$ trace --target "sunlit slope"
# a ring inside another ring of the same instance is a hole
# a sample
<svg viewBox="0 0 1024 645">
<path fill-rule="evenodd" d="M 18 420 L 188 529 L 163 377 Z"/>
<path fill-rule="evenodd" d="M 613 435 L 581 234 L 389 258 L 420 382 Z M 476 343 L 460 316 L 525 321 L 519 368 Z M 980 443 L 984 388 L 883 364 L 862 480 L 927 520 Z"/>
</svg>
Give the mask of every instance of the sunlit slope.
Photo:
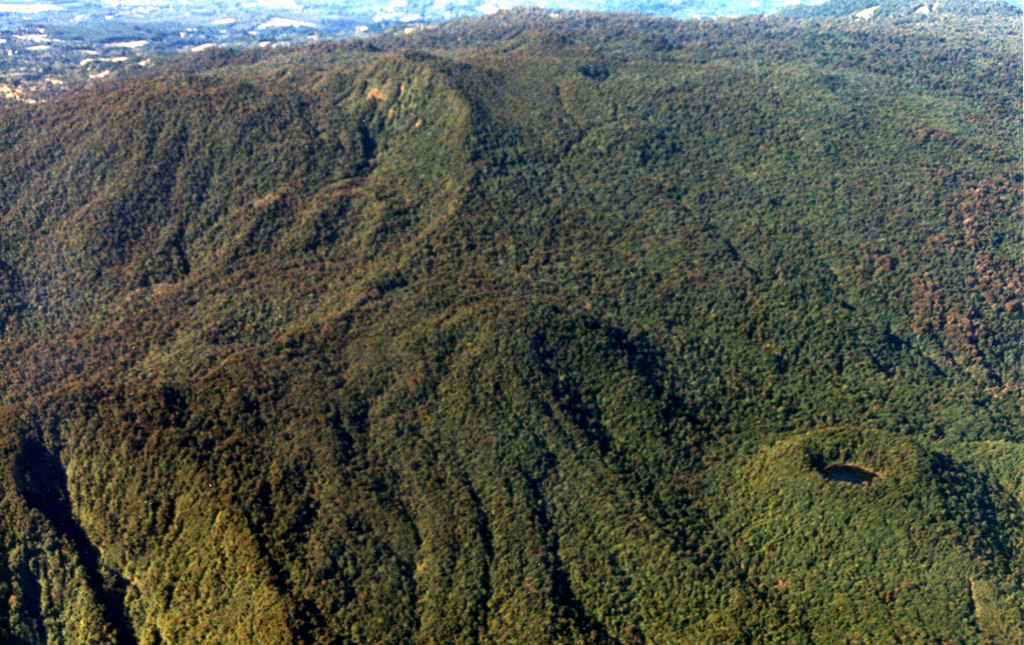
<svg viewBox="0 0 1024 645">
<path fill-rule="evenodd" d="M 1020 24 L 950 19 L 950 28 L 749 20 L 697 24 L 524 12 L 358 43 L 265 53 L 208 53 L 99 91 L 0 113 L 0 277 L 3 495 L 0 499 L 0 635 L 13 642 L 660 643 L 783 642 L 1019 642 L 1021 635 L 1022 330 L 1020 93 Z"/>
</svg>

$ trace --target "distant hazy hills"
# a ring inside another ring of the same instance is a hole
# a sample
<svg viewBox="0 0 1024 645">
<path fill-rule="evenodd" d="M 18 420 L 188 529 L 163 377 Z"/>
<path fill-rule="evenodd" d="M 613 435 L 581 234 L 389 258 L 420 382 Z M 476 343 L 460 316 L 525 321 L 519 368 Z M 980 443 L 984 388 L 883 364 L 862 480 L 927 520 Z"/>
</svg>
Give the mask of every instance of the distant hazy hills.
<svg viewBox="0 0 1024 645">
<path fill-rule="evenodd" d="M 803 4 L 789 7 L 783 11 L 783 15 L 802 18 L 851 17 L 861 20 L 883 19 L 896 20 L 923 20 L 934 19 L 949 15 L 957 15 L 963 17 L 996 15 L 1006 17 L 1021 16 L 1020 3 L 996 2 L 980 0 L 949 0 L 942 2 L 923 2 L 915 0 L 889 0 L 882 2 L 867 0 L 832 0 L 822 4 Z"/>
<path fill-rule="evenodd" d="M 276 50 L 208 50 L 36 105 L 0 108 L 0 640 L 4 643 L 874 643 L 1018 643 L 1024 640 L 1024 416 L 1020 17 L 950 14 L 939 20 L 749 18 L 705 22 L 523 10 L 354 41 Z"/>
<path fill-rule="evenodd" d="M 772 14 L 797 7 L 815 8 L 827 4 L 837 7 L 859 5 L 857 10 L 876 5 L 902 4 L 901 0 L 891 1 L 836 2 L 787 0 L 548 0 L 544 2 L 517 0 L 352 0 L 341 3 L 328 0 L 261 0 L 257 2 L 174 0 L 161 0 L 121 2 L 100 0 L 53 0 L 53 2 L 18 2 L 0 3 L 0 20 L 23 20 L 47 23 L 75 23 L 80 27 L 93 21 L 102 29 L 101 23 L 111 21 L 155 25 L 162 23 L 193 23 L 194 27 L 202 29 L 215 25 L 228 27 L 245 26 L 259 30 L 277 27 L 322 30 L 343 23 L 352 24 L 361 22 L 368 26 L 412 25 L 464 17 L 477 17 L 519 7 L 537 7 L 553 11 L 603 11 L 635 13 L 682 19 L 755 14 Z M 990 0 L 952 0 L 934 3 L 912 0 L 912 11 L 924 6 L 933 11 L 944 13 L 1004 11 L 1020 7 L 1020 1 Z"/>
</svg>

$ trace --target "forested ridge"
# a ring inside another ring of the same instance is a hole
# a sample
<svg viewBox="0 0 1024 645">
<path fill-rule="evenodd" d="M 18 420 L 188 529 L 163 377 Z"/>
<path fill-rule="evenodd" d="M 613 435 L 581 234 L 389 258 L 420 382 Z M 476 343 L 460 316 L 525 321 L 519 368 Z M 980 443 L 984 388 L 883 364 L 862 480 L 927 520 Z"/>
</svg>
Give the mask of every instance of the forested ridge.
<svg viewBox="0 0 1024 645">
<path fill-rule="evenodd" d="M 681 22 L 623 15 L 561 14 L 525 10 L 355 41 L 273 51 L 207 51 L 39 105 L 0 107 L 0 641 L 7 643 L 1017 643 L 1024 639 L 1024 313 L 1020 15 L 946 14 L 940 19 L 766 18 Z"/>
</svg>

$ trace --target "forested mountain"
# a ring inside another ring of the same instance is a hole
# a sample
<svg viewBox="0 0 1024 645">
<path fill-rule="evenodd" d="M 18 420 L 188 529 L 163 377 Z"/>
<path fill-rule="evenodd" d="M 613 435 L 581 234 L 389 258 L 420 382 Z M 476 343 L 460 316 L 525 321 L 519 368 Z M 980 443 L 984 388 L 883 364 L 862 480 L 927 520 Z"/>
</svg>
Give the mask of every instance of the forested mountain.
<svg viewBox="0 0 1024 645">
<path fill-rule="evenodd" d="M 49 102 L 0 110 L 0 639 L 5 643 L 934 643 L 1018 643 L 1024 640 L 1024 426 L 1020 19 L 988 15 L 914 21 L 760 18 L 685 23 L 628 16 L 521 11 L 365 40 L 275 51 L 208 52 Z"/>
</svg>

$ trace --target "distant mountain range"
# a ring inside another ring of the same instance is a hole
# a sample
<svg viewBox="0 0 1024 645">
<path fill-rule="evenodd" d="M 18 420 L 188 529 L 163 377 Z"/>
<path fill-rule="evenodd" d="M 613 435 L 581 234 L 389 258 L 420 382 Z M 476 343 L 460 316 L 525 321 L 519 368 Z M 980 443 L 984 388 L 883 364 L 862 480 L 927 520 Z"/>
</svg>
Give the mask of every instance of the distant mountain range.
<svg viewBox="0 0 1024 645">
<path fill-rule="evenodd" d="M 465 17 L 494 15 L 515 7 L 511 1 L 450 3 L 421 0 L 391 0 L 387 2 L 330 2 L 284 0 L 195 2 L 55 0 L 51 2 L 12 2 L 0 4 L 0 97 L 0 102 L 38 102 L 74 87 L 83 87 L 125 72 L 139 71 L 171 56 L 214 48 L 277 47 L 359 37 L 381 32 L 409 32 L 430 27 L 442 21 Z M 1002 1 L 950 0 L 929 3 L 922 0 L 839 0 L 829 3 L 798 4 L 793 0 L 763 0 L 688 2 L 596 2 L 577 0 L 551 0 L 542 11 L 558 17 L 593 10 L 630 12 L 682 19 L 776 13 L 794 18 L 830 18 L 855 20 L 918 21 L 938 20 L 943 16 L 1020 15 L 1020 9 Z"/>
<path fill-rule="evenodd" d="M 50 2 L 10 2 L 0 4 L 0 14 L 8 20 L 47 21 L 97 19 L 136 22 L 170 21 L 193 22 L 198 26 L 213 24 L 225 25 L 234 20 L 256 29 L 268 21 L 276 21 L 273 26 L 315 29 L 328 29 L 341 23 L 351 23 L 365 28 L 441 21 L 461 17 L 486 15 L 520 6 L 536 6 L 556 11 L 594 11 L 631 12 L 681 19 L 776 13 L 797 6 L 816 6 L 824 4 L 823 0 L 684 0 L 544 0 L 537 2 L 518 0 L 474 0 L 469 2 L 434 0 L 359 0 L 340 2 L 329 2 L 322 0 L 261 0 L 254 2 L 219 0 L 212 2 L 161 0 L 96 1 L 84 0 L 54 0 Z M 948 11 L 957 6 L 989 4 L 1003 4 L 1001 0 L 978 2 L 960 0 L 941 2 L 914 0 L 914 9 L 926 6 L 929 10 Z M 850 4 L 862 9 L 881 3 L 864 0 Z"/>
</svg>

